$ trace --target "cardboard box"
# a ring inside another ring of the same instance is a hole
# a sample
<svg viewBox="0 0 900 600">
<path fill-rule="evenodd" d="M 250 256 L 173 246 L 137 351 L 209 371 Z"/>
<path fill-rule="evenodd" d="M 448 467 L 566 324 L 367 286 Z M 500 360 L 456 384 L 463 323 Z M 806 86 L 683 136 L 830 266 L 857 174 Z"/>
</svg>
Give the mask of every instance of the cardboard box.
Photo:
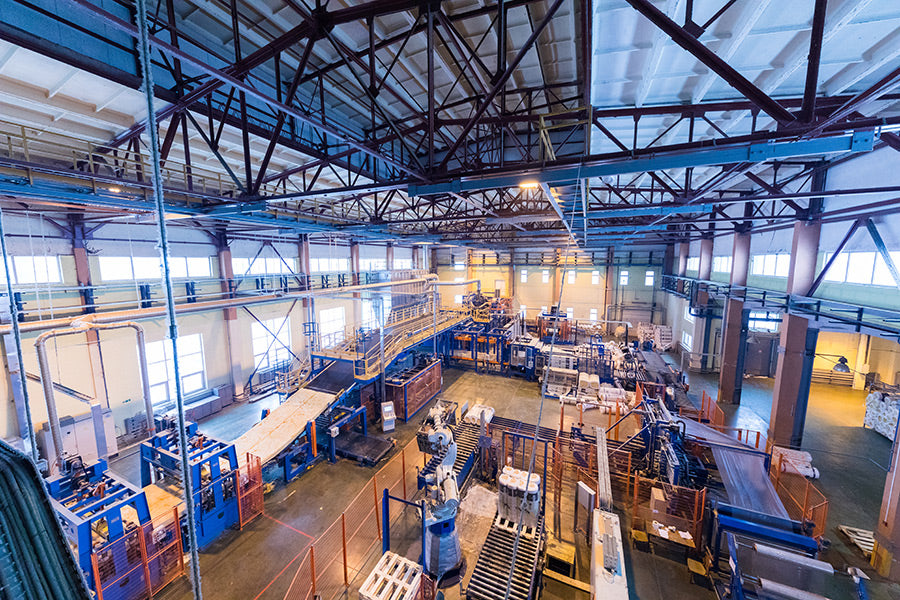
<svg viewBox="0 0 900 600">
<path fill-rule="evenodd" d="M 662 488 L 652 488 L 651 492 L 650 507 L 652 513 L 663 515 L 667 513 L 667 500 L 664 492 Z"/>
</svg>

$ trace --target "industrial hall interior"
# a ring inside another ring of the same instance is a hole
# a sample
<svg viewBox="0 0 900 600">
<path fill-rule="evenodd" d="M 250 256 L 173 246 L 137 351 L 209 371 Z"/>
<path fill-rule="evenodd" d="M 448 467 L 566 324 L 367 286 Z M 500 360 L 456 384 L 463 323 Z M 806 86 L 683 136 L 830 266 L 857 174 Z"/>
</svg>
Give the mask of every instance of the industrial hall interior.
<svg viewBox="0 0 900 600">
<path fill-rule="evenodd" d="M 0 600 L 900 600 L 900 0 L 0 0 Z"/>
</svg>

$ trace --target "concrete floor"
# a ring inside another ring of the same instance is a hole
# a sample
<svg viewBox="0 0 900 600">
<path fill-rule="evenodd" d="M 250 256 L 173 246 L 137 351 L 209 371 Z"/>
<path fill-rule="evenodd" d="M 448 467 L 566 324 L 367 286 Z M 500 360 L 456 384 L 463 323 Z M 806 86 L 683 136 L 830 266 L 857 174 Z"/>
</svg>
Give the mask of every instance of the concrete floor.
<svg viewBox="0 0 900 600">
<path fill-rule="evenodd" d="M 200 556 L 204 596 L 218 599 L 284 598 L 299 559 L 312 539 L 323 532 L 339 515 L 349 501 L 375 472 L 345 459 L 333 464 L 324 462 L 266 497 L 266 515 L 254 521 L 243 532 L 228 531 Z M 871 529 L 877 517 L 891 445 L 887 439 L 862 427 L 864 393 L 832 386 L 813 385 L 803 447 L 811 452 L 821 473 L 820 487 L 830 500 L 827 536 L 833 544 L 824 557 L 838 567 L 859 566 L 873 579 L 868 586 L 872 599 L 900 598 L 900 587 L 879 578 L 856 549 L 849 546 L 835 528 L 840 524 Z M 494 407 L 498 415 L 531 423 L 538 419 L 540 389 L 538 383 L 454 369 L 445 372 L 443 398 L 463 404 L 483 403 Z M 632 597 L 649 600 L 689 597 L 714 598 L 712 591 L 690 583 L 683 556 L 632 550 L 625 535 L 625 560 Z M 725 408 L 729 425 L 766 431 L 773 384 L 769 379 L 753 378 L 745 380 L 742 406 Z M 237 404 L 201 423 L 201 430 L 212 436 L 227 440 L 236 438 L 259 419 L 261 408 L 277 405 L 276 395 L 252 404 Z M 139 478 L 137 455 L 127 453 L 110 463 L 113 470 L 136 482 Z M 713 376 L 690 374 L 691 394 L 695 401 L 702 389 L 715 396 L 717 379 Z M 556 400 L 546 400 L 540 419 L 541 424 L 555 429 L 559 425 L 560 409 Z M 398 422 L 397 430 L 390 435 L 402 446 L 413 438 L 422 414 L 408 424 Z M 187 579 L 168 587 L 159 597 L 178 600 L 191 598 Z M 544 591 L 545 598 L 572 598 L 571 591 L 551 583 Z M 411 538 L 400 545 L 415 560 L 419 548 Z M 415 518 L 398 524 L 398 532 L 416 529 Z M 577 420 L 577 413 L 566 413 L 567 424 Z M 591 417 L 599 425 L 605 424 L 607 418 Z M 586 571 L 575 575 L 587 580 Z M 630 521 L 623 515 L 624 528 Z M 448 599 L 458 595 L 450 590 Z"/>
</svg>

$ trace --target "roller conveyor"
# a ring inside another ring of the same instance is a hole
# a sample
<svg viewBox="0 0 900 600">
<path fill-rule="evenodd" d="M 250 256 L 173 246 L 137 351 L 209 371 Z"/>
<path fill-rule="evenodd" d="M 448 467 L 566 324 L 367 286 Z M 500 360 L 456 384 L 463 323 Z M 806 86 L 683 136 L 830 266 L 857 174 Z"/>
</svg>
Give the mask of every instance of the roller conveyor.
<svg viewBox="0 0 900 600">
<path fill-rule="evenodd" d="M 515 544 L 517 527 L 515 523 L 498 518 L 494 522 L 483 545 L 467 588 L 467 598 L 474 600 L 498 600 L 504 598 L 506 594 L 507 583 L 511 580 L 509 599 L 514 600 L 529 600 L 532 596 L 535 581 L 537 560 L 543 546 L 543 519 L 539 520 L 536 528 L 523 528 L 517 552 L 515 566 L 511 569 L 513 551 Z"/>
<path fill-rule="evenodd" d="M 463 422 L 452 428 L 457 450 L 457 456 L 454 467 L 459 485 L 466 479 L 474 463 L 475 456 L 478 446 L 480 425 Z M 425 477 L 434 473 L 436 468 L 440 465 L 448 450 L 442 449 L 439 454 L 433 455 L 419 474 L 417 481 L 419 489 L 425 487 Z"/>
</svg>

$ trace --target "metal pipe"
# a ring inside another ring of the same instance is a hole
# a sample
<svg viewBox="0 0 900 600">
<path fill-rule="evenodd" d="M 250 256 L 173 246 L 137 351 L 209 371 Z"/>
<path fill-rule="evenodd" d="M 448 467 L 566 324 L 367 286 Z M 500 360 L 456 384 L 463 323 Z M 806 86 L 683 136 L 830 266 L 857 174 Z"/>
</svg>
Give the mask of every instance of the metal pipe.
<svg viewBox="0 0 900 600">
<path fill-rule="evenodd" d="M 63 449 L 60 424 L 55 399 L 52 377 L 45 345 L 49 339 L 66 335 L 72 335 L 86 332 L 93 329 L 99 329 L 106 330 L 124 328 L 131 328 L 135 329 L 137 336 L 139 359 L 139 368 L 142 385 L 142 391 L 145 409 L 148 421 L 148 430 L 152 434 L 154 430 L 153 408 L 150 396 L 150 390 L 146 359 L 144 329 L 140 324 L 130 321 L 109 324 L 92 322 L 95 315 L 90 315 L 74 320 L 71 327 L 64 329 L 58 329 L 42 333 L 36 339 L 34 343 L 38 358 L 41 377 L 41 382 L 48 414 L 48 422 L 56 454 L 56 465 L 59 467 Z"/>
<path fill-rule="evenodd" d="M 425 277 L 393 282 L 385 282 L 338 288 L 327 288 L 298 292 L 276 293 L 260 296 L 232 298 L 178 305 L 175 312 L 179 315 L 219 310 L 225 308 L 286 301 L 298 298 L 310 298 L 384 287 L 390 287 L 422 283 L 427 284 L 435 275 L 429 275 Z M 125 320 L 165 317 L 167 312 L 165 307 L 153 307 L 145 309 L 135 309 L 92 314 L 91 323 L 118 323 Z M 50 330 L 68 326 L 77 321 L 85 319 L 83 315 L 21 323 L 19 327 L 21 332 L 33 332 Z M 12 325 L 0 325 L 0 335 L 12 332 Z"/>
</svg>

